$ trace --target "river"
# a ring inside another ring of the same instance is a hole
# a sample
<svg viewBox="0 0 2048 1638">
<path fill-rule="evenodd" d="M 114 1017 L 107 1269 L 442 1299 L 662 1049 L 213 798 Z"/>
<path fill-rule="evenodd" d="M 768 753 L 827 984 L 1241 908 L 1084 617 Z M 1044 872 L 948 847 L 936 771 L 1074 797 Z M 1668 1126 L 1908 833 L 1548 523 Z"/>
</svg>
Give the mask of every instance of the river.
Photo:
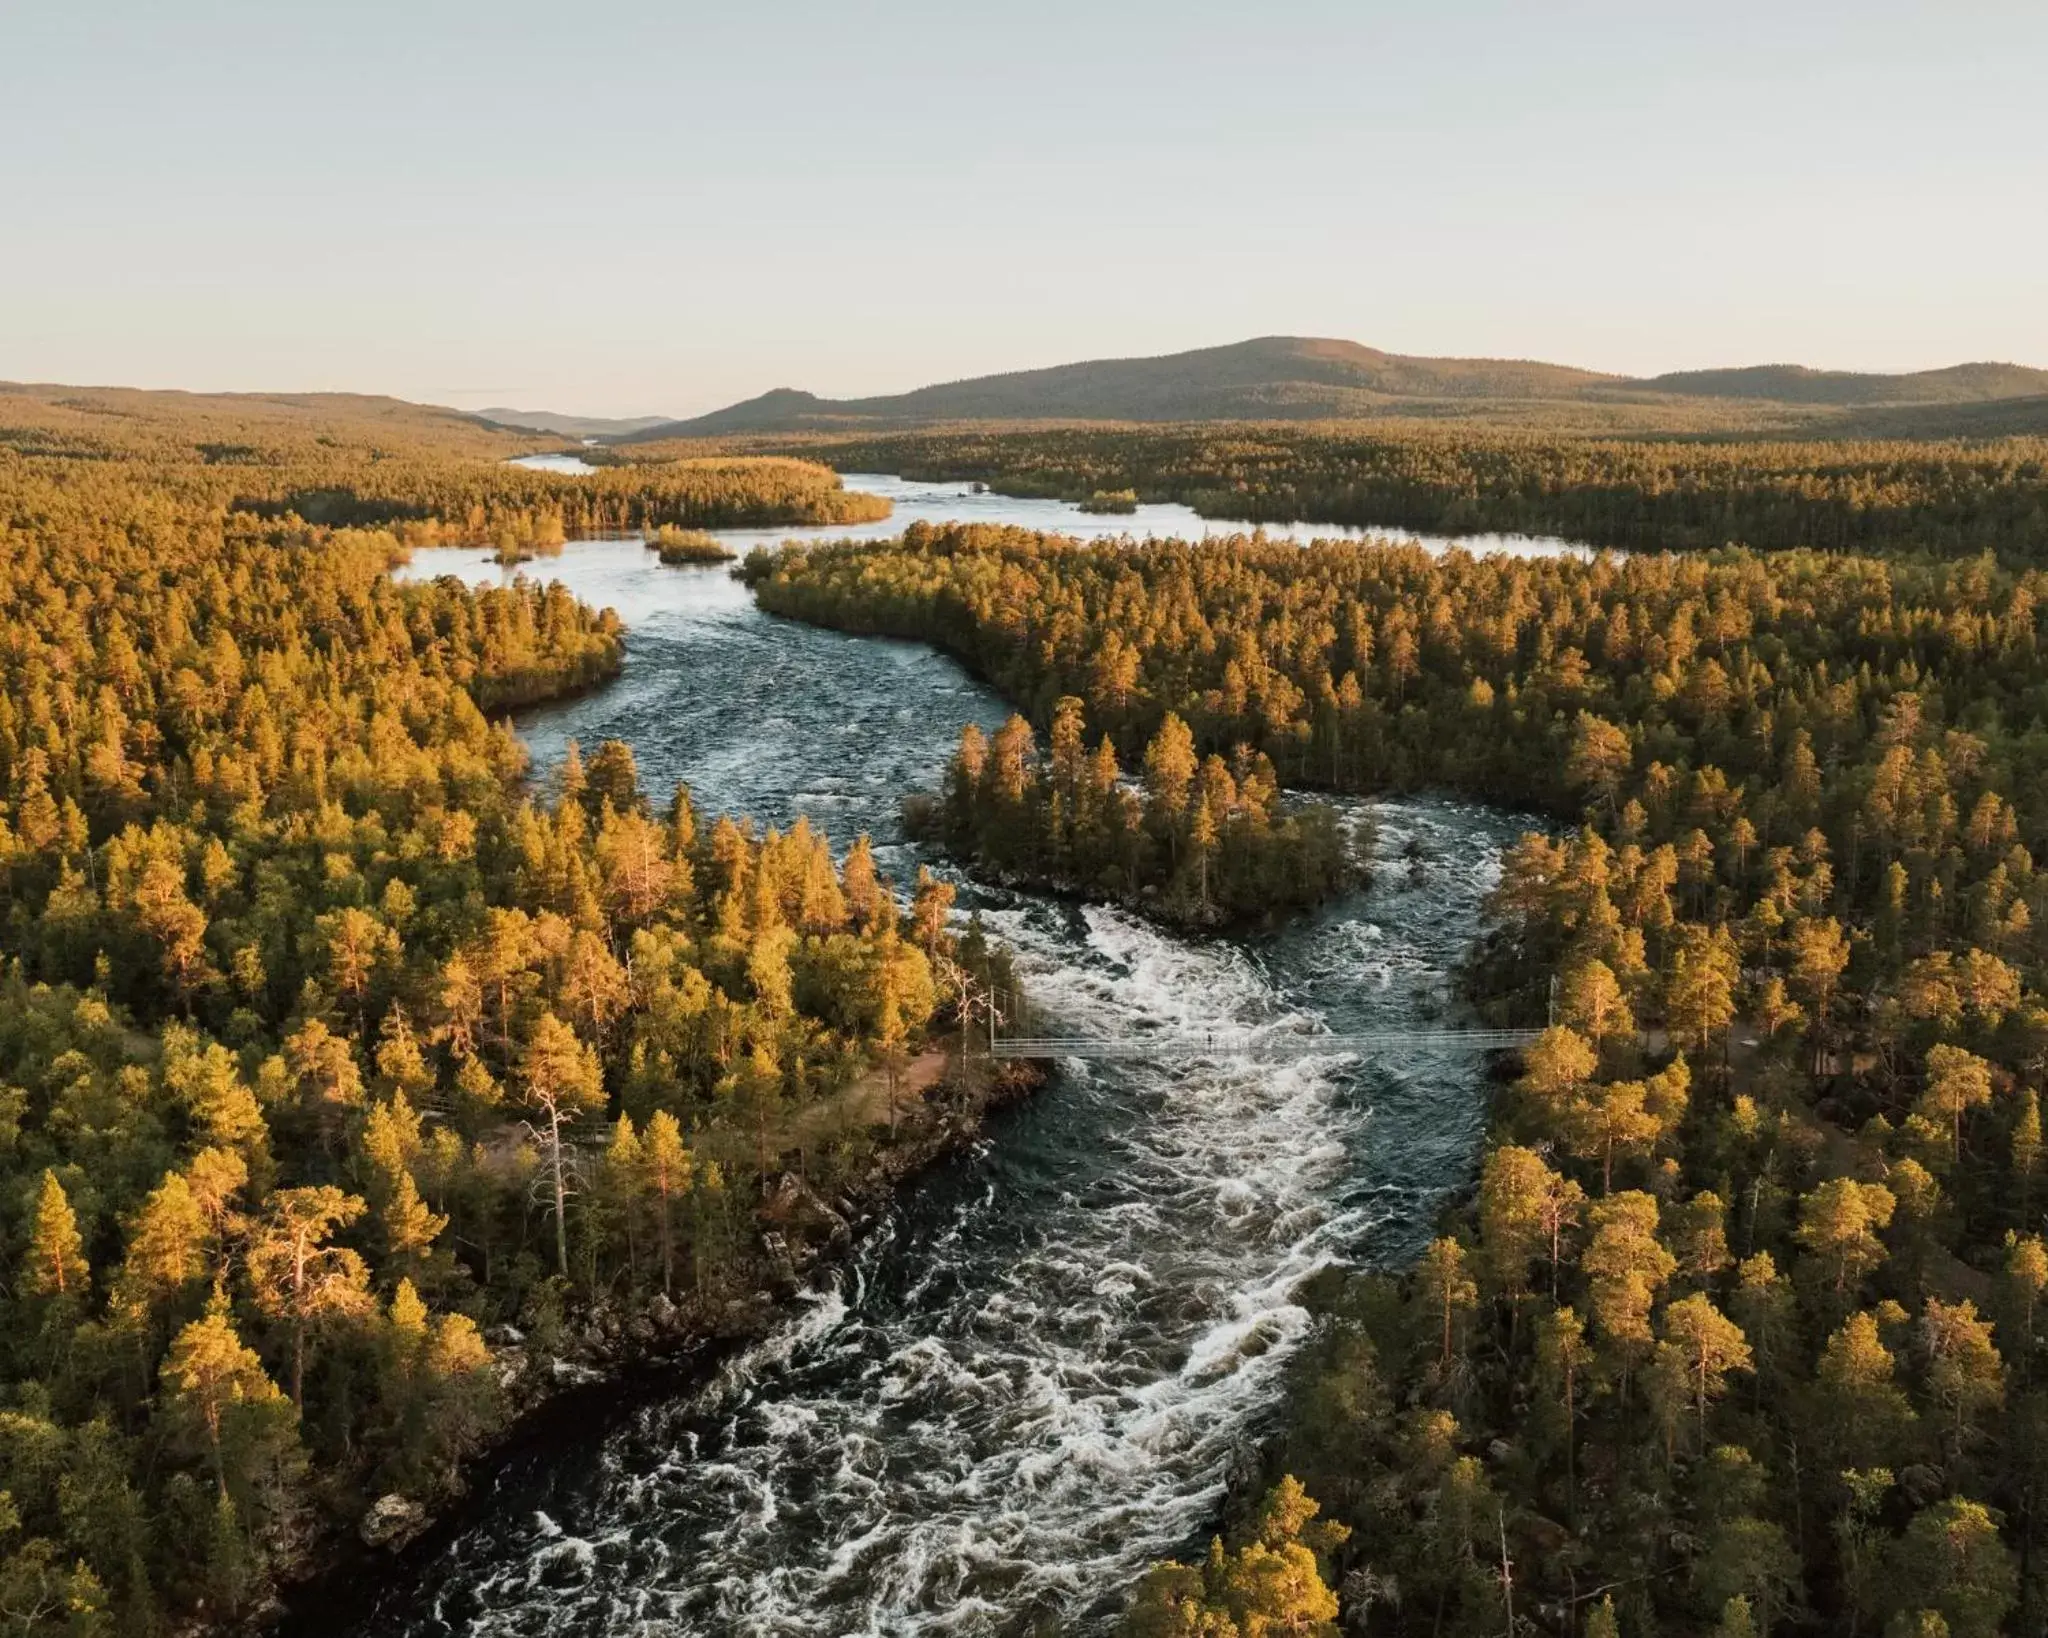
<svg viewBox="0 0 2048 1638">
<path fill-rule="evenodd" d="M 844 487 L 887 496 L 894 505 L 889 518 L 852 525 L 714 531 L 744 552 L 749 546 L 798 539 L 884 539 L 900 534 L 909 523 L 982 522 L 1012 525 L 1085 539 L 1136 538 L 1208 539 L 1259 531 L 1269 538 L 1306 542 L 1321 539 L 1418 543 L 1433 551 L 1462 549 L 1479 556 L 1496 551 L 1520 556 L 1587 555 L 1591 548 L 1556 537 L 1515 534 L 1431 535 L 1403 529 L 1302 522 L 1262 523 L 1205 518 L 1179 503 L 1143 503 L 1127 514 L 1092 514 L 1062 500 L 1013 498 L 954 482 L 922 482 L 884 474 L 852 473 L 841 475 Z M 587 474 L 599 470 L 572 453 L 524 456 L 511 463 L 561 474 Z"/>
<path fill-rule="evenodd" d="M 1310 1321 L 1293 1292 L 1318 1266 L 1412 1256 L 1443 1193 L 1467 1181 L 1484 1121 L 1482 1064 L 1468 1051 L 1440 1049 L 1261 1066 L 1221 1061 L 1065 1064 L 1036 1098 L 995 1118 L 977 1148 L 930 1173 L 777 1334 L 729 1363 L 708 1388 L 601 1418 L 578 1445 L 509 1466 L 465 1530 L 381 1595 L 362 1635 L 585 1638 L 644 1633 L 795 1635 L 1102 1632 L 1149 1561 L 1198 1547 L 1249 1444 L 1271 1421 L 1285 1364 Z M 662 568 L 637 541 L 576 543 L 536 569 L 629 622 L 625 672 L 607 688 L 520 719 L 539 766 L 553 765 L 568 740 L 628 739 L 654 795 L 686 779 L 701 805 L 782 825 L 806 814 L 842 844 L 864 830 L 899 883 L 915 868 L 895 813 L 902 792 L 934 781 L 963 721 L 998 724 L 1004 705 L 947 659 L 922 646 L 857 638 L 768 618 L 722 569 Z M 1380 866 L 1372 887 L 1275 936 L 1247 941 L 1184 940 L 1120 912 L 1003 893 L 978 897 L 992 930 L 1012 944 L 1047 1027 L 1078 1034 L 1298 1020 L 1353 1032 L 1455 1018 L 1449 973 L 1473 935 L 1517 818 L 1457 800 L 1377 802 Z M 475 552 L 422 552 L 410 572 L 498 576 Z M 1037 504 L 972 497 L 1010 520 L 1040 522 Z"/>
</svg>

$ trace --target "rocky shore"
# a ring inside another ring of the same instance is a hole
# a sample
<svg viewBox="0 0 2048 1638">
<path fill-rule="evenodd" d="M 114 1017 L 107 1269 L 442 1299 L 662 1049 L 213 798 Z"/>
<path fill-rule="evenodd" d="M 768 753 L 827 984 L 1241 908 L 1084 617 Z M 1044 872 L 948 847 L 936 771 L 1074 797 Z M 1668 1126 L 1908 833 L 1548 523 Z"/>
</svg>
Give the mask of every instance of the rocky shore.
<svg viewBox="0 0 2048 1638">
<path fill-rule="evenodd" d="M 795 1172 L 783 1171 L 767 1186 L 755 1213 L 755 1244 L 716 1286 L 671 1297 L 659 1292 L 641 1303 L 602 1301 L 572 1306 L 547 1342 L 508 1324 L 487 1330 L 506 1413 L 493 1445 L 467 1464 L 455 1489 L 437 1498 L 379 1495 L 362 1513 L 352 1536 L 337 1527 L 308 1538 L 299 1555 L 298 1571 L 245 1629 L 305 1638 L 348 1632 L 368 1616 L 378 1591 L 455 1535 L 509 1463 L 588 1437 L 592 1421 L 628 1406 L 700 1387 L 732 1353 L 767 1336 L 790 1315 L 797 1298 L 848 1253 L 891 1209 L 899 1190 L 926 1168 L 973 1145 L 990 1115 L 1043 1085 L 1044 1066 L 1017 1062 L 964 1078 L 956 1069 L 904 1107 L 892 1132 L 856 1173 L 817 1187 Z"/>
</svg>

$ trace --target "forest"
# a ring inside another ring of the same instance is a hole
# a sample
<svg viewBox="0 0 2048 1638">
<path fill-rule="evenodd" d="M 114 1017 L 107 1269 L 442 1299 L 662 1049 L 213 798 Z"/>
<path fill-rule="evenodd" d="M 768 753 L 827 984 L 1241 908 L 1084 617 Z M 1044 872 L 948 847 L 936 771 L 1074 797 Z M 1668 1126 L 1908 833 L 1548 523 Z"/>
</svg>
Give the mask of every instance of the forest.
<svg viewBox="0 0 2048 1638">
<path fill-rule="evenodd" d="M 1143 751 L 1141 791 L 1125 784 L 1114 744 L 1106 734 L 1088 751 L 1084 702 L 1066 695 L 1052 708 L 1048 755 L 1039 755 L 1030 723 L 1015 714 L 993 737 L 968 724 L 937 799 L 921 793 L 905 804 L 911 834 L 943 842 L 953 853 L 1008 881 L 1131 905 L 1171 925 L 1200 930 L 1267 924 L 1322 902 L 1360 881 L 1365 838 L 1350 834 L 1330 804 L 1311 801 L 1282 813 L 1278 781 L 1270 759 L 1240 744 L 1228 763 L 1216 753 L 1199 759 L 1187 724 L 1169 712 Z"/>
<path fill-rule="evenodd" d="M 619 621 L 528 581 L 476 592 L 452 578 L 400 585 L 387 572 L 414 543 L 537 511 L 586 528 L 591 495 L 701 517 L 782 515 L 840 491 L 824 469 L 750 461 L 632 475 L 611 490 L 505 467 L 497 436 L 367 412 L 304 431 L 290 411 L 128 396 L 114 406 L 9 396 L 0 430 L 0 1262 L 0 1620 L 19 1634 L 150 1634 L 243 1617 L 385 1497 L 419 1508 L 447 1495 L 523 1393 L 522 1360 L 542 1364 L 598 1313 L 706 1312 L 766 1286 L 755 1210 L 788 1165 L 826 1192 L 892 1139 L 898 1072 L 941 1026 L 964 981 L 1002 981 L 1002 954 L 949 930 L 950 888 L 883 880 L 865 842 L 698 812 L 684 789 L 649 800 L 625 745 L 597 745 L 538 789 L 502 710 L 601 681 L 621 663 Z M 409 519 L 396 528 L 322 522 L 296 508 L 313 491 L 325 517 Z"/>
<path fill-rule="evenodd" d="M 387 529 L 406 545 L 473 544 L 497 548 L 512 561 L 576 536 L 639 531 L 864 522 L 888 516 L 886 499 L 847 491 L 829 468 L 796 458 L 708 455 L 698 450 L 611 461 L 590 474 L 561 473 L 508 464 L 513 457 L 557 448 L 559 439 L 492 429 L 458 415 L 393 401 L 319 395 L 297 399 L 0 387 L 0 447 L 45 466 L 142 463 L 164 503 L 319 526 Z"/>
<path fill-rule="evenodd" d="M 902 542 L 795 548 L 757 580 L 764 606 L 810 621 L 937 642 L 1046 724 L 1070 697 L 1131 757 L 1172 718 L 1203 753 L 1247 745 L 1288 783 L 1364 791 L 1440 786 L 1549 814 L 1504 860 L 1491 935 L 1466 979 L 1485 1016 L 1542 1029 L 1497 1100 L 1479 1178 L 1405 1272 L 1324 1276 L 1316 1341 L 1300 1355 L 1266 1490 L 1200 1564 L 1160 1566 L 1138 1592 L 1128 1629 L 1152 1635 L 1336 1632 L 1459 1634 L 1856 1633 L 1981 1638 L 2048 1620 L 2048 1371 L 2040 1093 L 2048 1047 L 2041 979 L 2048 898 L 2048 695 L 2042 570 L 1993 558 L 1751 551 L 1523 559 L 1381 547 L 1233 541 L 1089 545 L 994 527 L 911 528 Z"/>
<path fill-rule="evenodd" d="M 795 619 L 936 643 L 1005 693 L 1020 716 L 963 744 L 924 822 L 980 867 L 1210 925 L 1315 901 L 1352 867 L 1341 835 L 1283 790 L 1464 792 L 1545 816 L 1509 855 L 1464 983 L 1482 1017 L 1542 1031 L 1500 1085 L 1476 1180 L 1399 1270 L 1325 1273 L 1276 1435 L 1209 1554 L 1148 1575 L 1126 1618 L 1135 1635 L 1368 1634 L 1990 1634 L 2048 1625 L 2048 1357 L 2040 1088 L 2048 1066 L 2048 678 L 2038 445 L 1572 444 L 1488 436 L 1171 430 L 925 439 L 954 475 L 1059 494 L 1238 495 L 1213 509 L 1378 508 L 1383 491 L 1484 524 L 1703 545 L 1699 552 L 1528 559 L 1264 539 L 1089 545 L 992 526 L 911 526 L 900 541 L 791 547 L 744 567 L 762 607 Z M 686 790 L 647 794 L 625 745 L 589 746 L 540 787 L 501 712 L 604 680 L 622 663 L 620 624 L 554 588 L 394 582 L 391 565 L 436 540 L 522 553 L 585 530 L 638 529 L 688 562 L 720 521 L 849 521 L 864 506 L 822 465 L 649 448 L 581 478 L 504 466 L 535 440 L 413 407 L 10 389 L 0 395 L 0 1514 L 0 1615 L 23 1634 L 152 1634 L 246 1615 L 382 1498 L 439 1499 L 517 1408 L 519 1374 L 597 1312 L 706 1311 L 765 1286 L 757 1209 L 789 1171 L 823 1194 L 892 1142 L 901 1070 L 1008 972 L 937 879 L 886 883 L 866 842 L 699 813 Z M 912 460 L 899 440 L 830 450 L 844 464 Z"/>
<path fill-rule="evenodd" d="M 1294 520 L 1454 534 L 1488 532 L 1558 535 L 1599 546 L 1655 549 L 1790 548 L 1971 554 L 1989 549 L 2020 562 L 2048 557 L 2048 439 L 2033 437 L 1942 441 L 1593 438 L 1455 426 L 1240 426 L 975 428 L 760 443 L 828 461 L 845 471 L 886 471 L 921 480 L 980 481 L 1003 493 L 1089 503 L 1100 494 L 1185 503 L 1203 516 L 1252 522 Z"/>
</svg>

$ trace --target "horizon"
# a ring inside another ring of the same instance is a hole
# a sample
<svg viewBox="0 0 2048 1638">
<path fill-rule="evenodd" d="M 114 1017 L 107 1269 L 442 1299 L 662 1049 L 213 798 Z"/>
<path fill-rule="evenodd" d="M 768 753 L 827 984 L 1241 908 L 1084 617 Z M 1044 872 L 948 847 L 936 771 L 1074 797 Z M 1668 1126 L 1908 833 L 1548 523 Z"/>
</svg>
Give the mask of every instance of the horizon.
<svg viewBox="0 0 2048 1638">
<path fill-rule="evenodd" d="M 91 14 L 53 7 L 21 20 L 0 75 L 0 129 L 31 159 L 0 180 L 0 203 L 32 252 L 0 264 L 0 377 L 205 392 L 357 392 L 474 409 L 687 418 L 782 386 L 842 399 L 1089 360 L 1161 356 L 1269 334 L 1342 338 L 1406 356 L 1537 360 L 1632 377 L 1783 361 L 1815 369 L 1897 374 L 1981 361 L 2048 366 L 2048 223 L 2018 202 L 2048 196 L 2032 66 L 2048 57 L 2048 14 L 1994 3 L 1966 31 L 1914 4 L 1818 5 L 1788 16 L 1753 0 L 1698 18 L 1651 17 L 1605 2 L 1540 17 L 1488 0 L 1428 14 L 1292 0 L 1255 18 L 1199 6 L 1168 29 L 1148 5 L 973 18 L 907 0 L 855 19 L 806 3 L 744 16 L 626 6 L 594 28 L 534 4 L 411 11 L 380 0 L 335 18 L 221 0 L 183 16 L 115 0 Z"/>
<path fill-rule="evenodd" d="M 179 393 L 197 397 L 239 397 L 348 396 L 385 399 L 475 417 L 492 410 L 598 421 L 684 421 L 711 411 L 565 409 L 552 404 L 517 402 L 505 397 L 471 405 L 401 395 L 372 388 L 280 386 L 206 387 L 126 381 L 72 381 L 0 379 L 0 385 L 29 389 L 61 387 L 77 391 Z M 946 376 L 883 392 L 818 393 L 792 383 L 777 383 L 710 407 L 712 412 L 789 391 L 823 402 L 842 402 L 898 396 L 915 390 L 1072 366 L 1162 358 L 1275 340 L 1354 342 L 1354 338 L 1270 334 L 1152 354 L 1107 355 L 995 370 L 976 376 Z M 1712 373 L 1721 370 L 1794 370 L 1819 375 L 1916 375 L 1979 367 L 2047 368 L 2022 359 L 1970 358 L 1913 370 L 1894 371 L 1815 365 L 1788 359 L 1753 360 L 1743 364 L 1696 367 L 1680 365 L 1653 375 L 1628 375 L 1605 371 L 1619 383 L 1648 383 L 1663 375 Z M 1516 354 L 1448 354 L 1440 355 L 1395 355 L 1433 361 L 1454 361 L 1552 365 L 1585 369 L 1571 360 Z"/>
<path fill-rule="evenodd" d="M 1343 342 L 1372 348 L 1375 344 L 1350 337 L 1294 335 L 1274 332 L 1165 352 L 1064 359 L 1052 364 L 1033 364 L 988 371 L 978 376 L 946 376 L 883 392 L 853 392 L 829 395 L 789 382 L 776 383 L 712 408 L 716 410 L 783 392 L 797 392 L 826 403 L 898 396 L 918 389 L 1086 364 L 1135 361 L 1231 348 L 1263 341 Z M 1795 370 L 1824 375 L 1913 375 L 1976 367 L 2048 368 L 2022 359 L 1970 358 L 1913 370 L 1893 371 L 1814 365 L 1791 359 L 1759 359 L 1736 365 L 1678 366 L 1646 376 L 1607 372 L 1618 382 L 1649 382 L 1663 375 L 1706 373 L 1720 369 Z M 675 420 L 689 419 L 705 411 L 669 416 L 659 411 L 610 413 L 556 410 L 549 406 L 498 402 L 462 412 L 475 413 L 492 408 L 531 414 L 555 414 L 588 419 L 630 420 L 656 415 Z M 1587 369 L 1570 359 L 1542 358 L 1532 354 L 1395 355 L 1428 359 L 1551 365 Z M 455 405 L 430 405 L 437 408 L 462 409 Z M 1389 355 L 1392 349 L 1373 348 Z"/>
</svg>

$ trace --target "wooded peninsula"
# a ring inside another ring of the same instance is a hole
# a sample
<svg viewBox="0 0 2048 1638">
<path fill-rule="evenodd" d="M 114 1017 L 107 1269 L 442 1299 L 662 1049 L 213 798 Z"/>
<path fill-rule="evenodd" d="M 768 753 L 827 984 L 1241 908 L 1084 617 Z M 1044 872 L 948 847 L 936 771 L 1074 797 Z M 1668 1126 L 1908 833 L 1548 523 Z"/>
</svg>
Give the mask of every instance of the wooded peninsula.
<svg viewBox="0 0 2048 1638">
<path fill-rule="evenodd" d="M 991 738 L 973 724 L 964 729 L 939 799 L 916 795 L 906 807 L 913 834 L 937 840 L 1005 880 L 1132 905 L 1174 926 L 1196 929 L 1268 924 L 1321 902 L 1361 881 L 1366 838 L 1350 833 L 1329 804 L 1311 802 L 1283 814 L 1271 759 L 1239 744 L 1230 764 L 1214 753 L 1198 760 L 1190 729 L 1170 712 L 1144 749 L 1142 794 L 1125 785 L 1113 743 L 1106 734 L 1087 752 L 1083 702 L 1065 695 L 1052 710 L 1050 756 L 1038 756 L 1030 723 L 1015 715 Z"/>
<path fill-rule="evenodd" d="M 2017 562 L 2048 554 L 2048 438 L 1847 439 L 1601 438 L 1464 426 L 1410 424 L 1382 426 L 1185 426 L 1166 428 L 977 428 L 743 443 L 827 460 L 842 471 L 883 471 L 923 480 L 979 481 L 1006 495 L 1055 497 L 1085 504 L 1102 492 L 1130 491 L 1133 500 L 1180 501 L 1206 517 L 1247 521 L 1301 521 L 1453 534 L 1492 532 L 1554 535 L 1602 546 L 1654 550 L 1799 547 L 1954 555 L 1993 551 Z"/>
</svg>

